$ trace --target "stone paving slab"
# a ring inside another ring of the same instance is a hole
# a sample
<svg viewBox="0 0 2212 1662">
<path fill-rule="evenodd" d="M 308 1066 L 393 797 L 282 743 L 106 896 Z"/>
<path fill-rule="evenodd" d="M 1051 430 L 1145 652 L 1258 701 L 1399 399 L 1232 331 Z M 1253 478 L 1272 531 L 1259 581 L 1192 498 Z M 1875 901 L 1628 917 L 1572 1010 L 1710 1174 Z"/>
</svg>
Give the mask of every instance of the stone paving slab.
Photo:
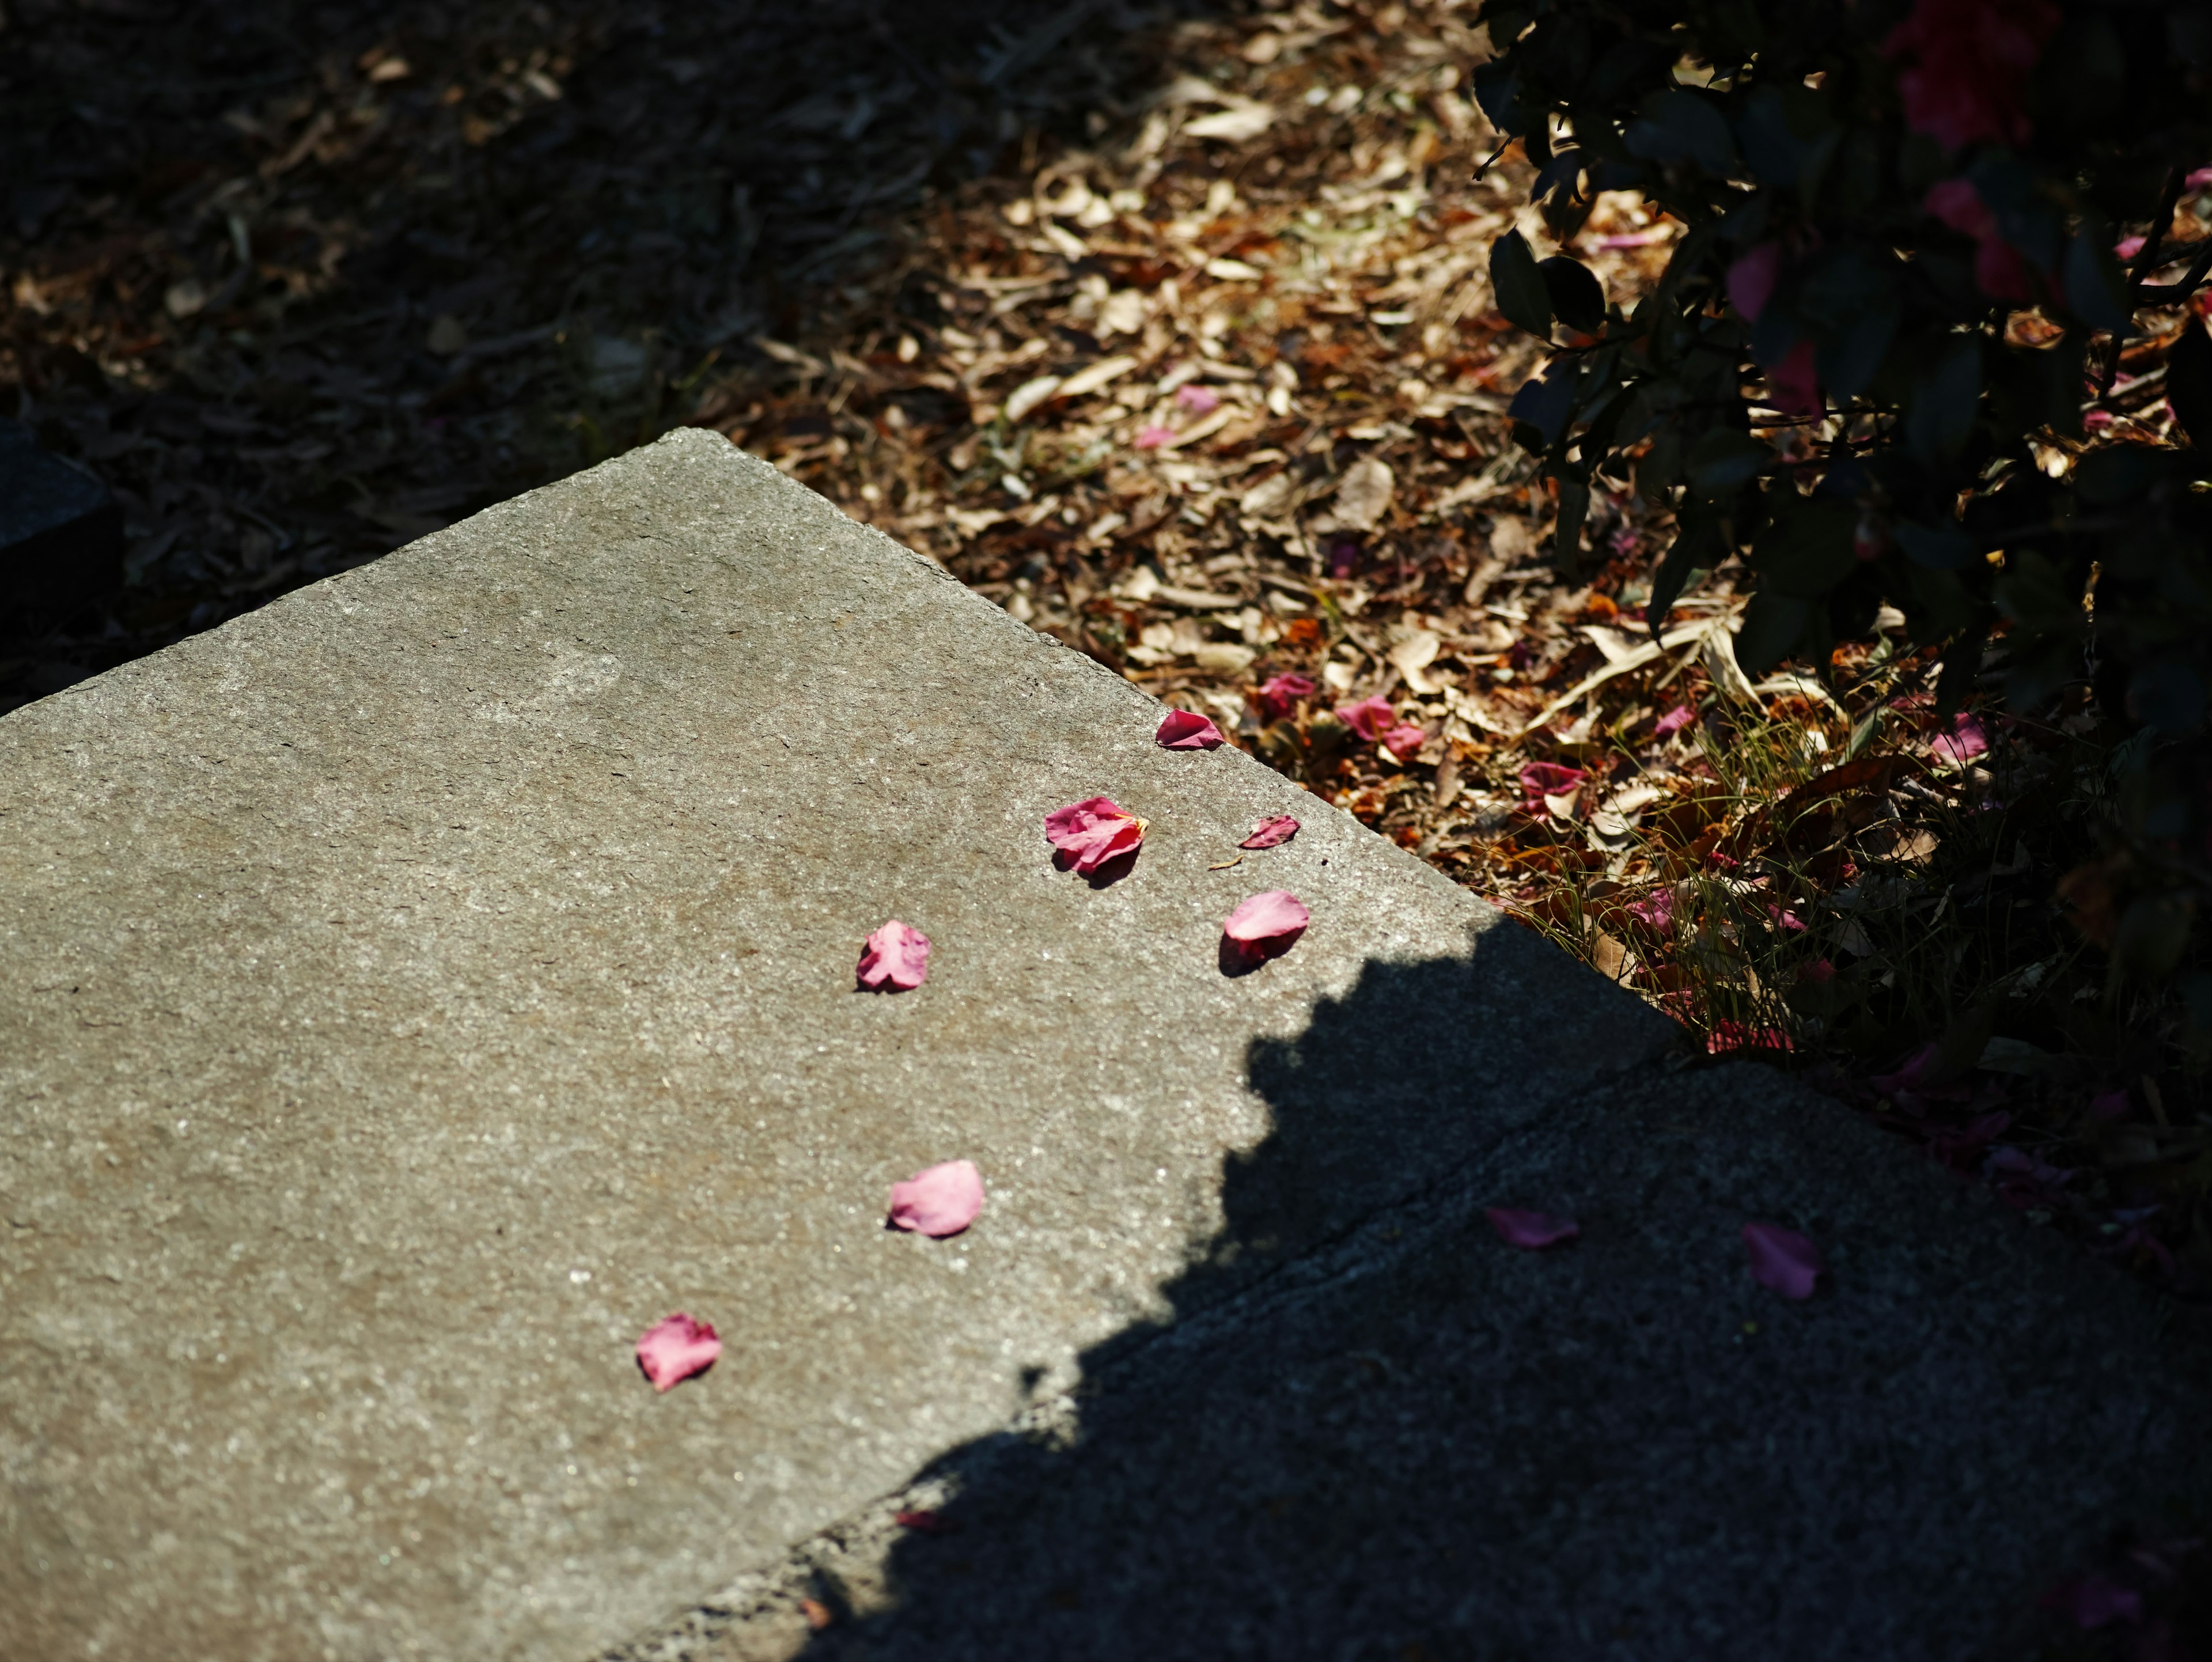
<svg viewBox="0 0 2212 1662">
<path fill-rule="evenodd" d="M 905 1495 L 809 1543 L 778 1571 L 734 1585 L 682 1627 L 620 1651 L 622 1662 L 1059 1658 L 1577 1658 L 1617 1662 L 1932 1662 L 2033 1655 L 2039 1598 L 2083 1568 L 2118 1524 L 2189 1531 L 2170 1507 L 2212 1500 L 2205 1406 L 2212 1357 L 2141 1289 L 1822 1099 L 1762 1067 L 1731 1065 L 1635 1076 L 1583 1093 L 1472 1159 L 1465 1171 L 1236 1295 L 1090 1356 L 1075 1400 L 935 1462 Z M 1451 992 L 1431 965 L 1377 965 L 1292 1043 L 1255 1045 L 1253 1076 L 1285 1124 L 1319 1106 L 1310 1083 L 1389 1012 Z M 1814 1236 L 1831 1273 L 1810 1301 L 1792 1304 L 1752 1281 L 1738 1234 L 1748 1220 L 1778 1221 Z M 1578 1241 L 1535 1253 L 1504 1245 L 1482 1215 L 1492 1203 L 1559 1209 L 1581 1221 Z M 1241 1236 L 1251 1183 L 1231 1180 L 1223 1250 Z M 1245 1169 L 1298 1166 L 1300 1148 L 1271 1137 Z M 895 1513 L 923 1506 L 933 1528 L 901 1528 Z M 813 1635 L 802 1597 L 838 1618 Z M 1203 1272 L 1168 1289 L 1179 1312 Z"/>
<path fill-rule="evenodd" d="M 1151 701 L 711 434 L 684 432 L 0 720 L 0 1656 L 575 1659 L 649 1628 L 1070 1383 L 1079 1357 L 1162 1315 L 1231 1299 L 1665 1044 L 1667 1026 L 1408 856 L 1237 752 L 1164 753 Z M 1390 963 L 1425 965 L 1425 996 L 1340 1037 L 1286 1118 L 1247 1067 Z M 1048 809 L 1101 792 L 1152 820 L 1134 871 L 1103 889 L 1051 869 L 1040 825 Z M 889 1183 L 956 1155 L 985 1171 L 991 1200 L 968 1238 L 935 1244 L 881 1229 Z M 1235 980 L 1216 965 L 1218 920 L 1246 894 L 1276 886 L 1307 898 L 1315 924 L 1290 956 Z M 676 1308 L 716 1323 L 728 1347 L 711 1375 L 656 1397 L 629 1361 L 637 1333 Z M 852 989 L 860 937 L 895 914 L 938 942 L 928 986 L 890 998 Z M 1307 823 L 1293 843 L 1212 872 L 1256 819 L 1289 811 Z"/>
</svg>

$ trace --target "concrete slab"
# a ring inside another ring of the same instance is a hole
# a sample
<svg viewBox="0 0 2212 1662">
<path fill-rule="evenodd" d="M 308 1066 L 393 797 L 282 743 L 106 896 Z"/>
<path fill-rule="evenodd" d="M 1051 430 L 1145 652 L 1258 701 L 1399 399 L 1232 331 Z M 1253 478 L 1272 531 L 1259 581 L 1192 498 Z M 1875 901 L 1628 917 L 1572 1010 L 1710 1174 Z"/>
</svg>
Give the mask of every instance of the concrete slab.
<svg viewBox="0 0 2212 1662">
<path fill-rule="evenodd" d="M 1157 706 L 713 435 L 684 432 L 0 721 L 0 1655 L 46 1658 L 574 1658 L 638 1632 L 1068 1383 L 1079 1355 L 1170 1309 L 1193 1313 L 1432 1183 L 1571 1092 L 1653 1052 L 1666 1026 L 1389 844 L 1237 752 L 1164 753 L 1150 741 Z M 1340 1036 L 1292 1122 L 1247 1075 L 1254 1046 L 1287 1046 L 1376 963 L 1427 965 L 1424 998 Z M 1103 889 L 1051 869 L 1040 825 L 1048 809 L 1101 792 L 1153 822 L 1134 871 Z M 882 1232 L 889 1183 L 955 1155 L 982 1167 L 991 1199 L 969 1237 L 939 1244 Z M 1276 886 L 1307 898 L 1315 924 L 1291 955 L 1236 980 L 1216 965 L 1218 922 L 1246 894 Z M 717 1324 L 728 1346 L 711 1375 L 656 1397 L 629 1359 L 638 1332 L 677 1308 Z M 853 990 L 860 937 L 896 914 L 937 941 L 928 986 L 890 998 Z M 1307 822 L 1295 843 L 1214 872 L 1255 819 L 1288 811 Z"/>
<path fill-rule="evenodd" d="M 611 1653 L 620 1662 L 906 1662 L 906 1659 L 1591 1659 L 1611 1662 L 1952 1662 L 2039 1654 L 2038 1598 L 2090 1565 L 2116 1525 L 2169 1537 L 2202 1531 L 2212 1492 L 2205 1400 L 2212 1359 L 2136 1287 L 1826 1101 L 1762 1068 L 1735 1064 L 1670 1075 L 1645 1074 L 1581 1093 L 1472 1160 L 1466 1172 L 1229 1299 L 1091 1355 L 1078 1397 L 936 1462 L 907 1493 L 822 1534 L 775 1569 L 729 1586 L 681 1627 Z M 1313 1088 L 1376 1021 L 1448 989 L 1431 967 L 1378 965 L 1292 1044 L 1255 1046 L 1253 1074 L 1284 1125 L 1318 1105 Z M 1794 1305 L 1751 1280 L 1738 1233 L 1746 1220 L 1780 1221 L 1815 1237 L 1832 1274 L 1810 1301 Z M 1481 1215 L 1492 1203 L 1563 1209 L 1582 1222 L 1579 1241 L 1534 1253 L 1501 1244 Z M 1269 1217 L 1268 1183 L 1231 1182 L 1223 1251 Z M 1305 1152 L 1271 1137 L 1246 1168 L 1292 1184 Z M 932 1510 L 928 1530 L 898 1525 L 898 1510 Z M 812 1633 L 801 1598 L 836 1618 Z"/>
</svg>

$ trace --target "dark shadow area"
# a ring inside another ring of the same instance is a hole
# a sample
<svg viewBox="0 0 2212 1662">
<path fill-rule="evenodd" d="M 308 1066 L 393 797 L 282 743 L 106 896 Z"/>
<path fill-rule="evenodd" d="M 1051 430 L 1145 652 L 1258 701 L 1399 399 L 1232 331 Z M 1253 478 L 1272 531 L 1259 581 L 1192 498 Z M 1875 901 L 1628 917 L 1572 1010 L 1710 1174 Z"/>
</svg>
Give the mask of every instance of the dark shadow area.
<svg viewBox="0 0 2212 1662">
<path fill-rule="evenodd" d="M 827 307 L 864 303 L 848 283 L 896 251 L 902 222 L 1048 132 L 1081 135 L 1119 114 L 1159 70 L 1160 28 L 1204 0 L 837 0 L 615 5 L 589 0 L 375 6 L 352 0 L 161 5 L 147 0 L 15 0 L 0 21 L 0 261 L 12 289 L 0 331 L 0 416 L 20 421 L 45 454 L 110 487 L 125 534 L 118 572 L 111 525 L 26 552 L 39 569 L 0 594 L 0 710 L 51 691 L 654 436 L 695 415 L 702 380 Z"/>
<path fill-rule="evenodd" d="M 881 1523 L 872 1561 L 854 1529 L 831 1532 L 863 1570 L 810 1572 L 807 1658 L 1334 1658 L 1925 1659 L 2030 1655 L 2050 1627 L 2035 1606 L 2121 1519 L 2152 1519 L 2209 1491 L 2197 1355 L 2164 1337 L 2141 1294 L 1768 1069 L 1741 1064 L 1660 1069 L 1565 1095 L 1501 1137 L 1487 1103 L 1500 1081 L 1471 1075 L 1508 988 L 1462 962 L 1374 966 L 1296 1041 L 1255 1045 L 1250 1076 L 1274 1108 L 1274 1135 L 1225 1173 L 1225 1227 L 1168 1293 L 1176 1316 L 1089 1353 L 1073 1409 L 959 1449 L 916 1478 L 951 1495 Z M 1753 1218 L 1807 1232 L 1828 1258 L 1833 1287 L 1797 1305 L 1752 1282 L 1739 1233 Z M 1482 1217 L 1485 1204 L 1533 1206 L 1580 1220 L 1572 1251 L 1516 1251 Z M 693 1656 L 789 1655 L 766 1642 L 773 1620 L 804 1635 L 793 1610 L 761 1606 Z"/>
</svg>

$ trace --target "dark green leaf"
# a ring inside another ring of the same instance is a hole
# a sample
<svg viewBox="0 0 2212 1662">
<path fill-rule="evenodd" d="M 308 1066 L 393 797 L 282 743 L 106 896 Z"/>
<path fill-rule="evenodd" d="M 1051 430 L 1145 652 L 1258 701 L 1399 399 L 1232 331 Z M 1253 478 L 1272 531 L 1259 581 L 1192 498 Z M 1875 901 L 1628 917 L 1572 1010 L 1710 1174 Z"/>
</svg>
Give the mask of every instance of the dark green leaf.
<svg viewBox="0 0 2212 1662">
<path fill-rule="evenodd" d="M 1494 60 L 1477 67 L 1474 78 L 1477 101 L 1494 128 L 1502 133 L 1518 136 L 1529 124 L 1530 117 L 1523 101 L 1521 82 L 1516 73 L 1502 62 Z"/>
<path fill-rule="evenodd" d="M 1735 656 L 1747 674 L 1757 679 L 1771 671 L 1795 649 L 1814 612 L 1809 601 L 1762 588 L 1753 595 L 1746 609 L 1742 630 L 1735 642 Z"/>
<path fill-rule="evenodd" d="M 2168 360 L 2166 392 L 2175 416 L 2195 449 L 2212 454 L 2212 335 L 2202 321 L 2191 320 Z"/>
<path fill-rule="evenodd" d="M 1771 454 L 1765 446 L 1744 432 L 1728 428 L 1717 428 L 1705 434 L 1691 450 L 1686 465 L 1687 481 L 1692 490 L 1708 501 L 1718 501 L 1731 495 L 1752 480 Z"/>
<path fill-rule="evenodd" d="M 2094 217 L 2076 232 L 2067 250 L 2064 271 L 2067 305 L 2093 328 L 2124 333 L 2130 321 L 2126 283 L 2112 253 L 2110 233 Z"/>
<path fill-rule="evenodd" d="M 1649 627 L 1655 640 L 1664 631 L 1665 619 L 1694 571 L 1716 568 L 1726 556 L 1727 548 L 1716 520 L 1702 515 L 1686 515 L 1674 539 L 1656 569 L 1646 609 Z"/>
<path fill-rule="evenodd" d="M 1972 624 L 1946 647 L 1944 660 L 1936 691 L 1936 709 L 1939 718 L 1947 719 L 1957 712 L 1978 680 L 1989 627 L 1986 615 Z"/>
<path fill-rule="evenodd" d="M 1807 502 L 1797 497 L 1794 488 L 1785 484 L 1767 493 L 1774 511 L 1753 544 L 1753 564 L 1761 577 L 1761 588 L 1804 598 L 1821 597 L 1851 575 L 1858 566 L 1854 547 L 1856 511 L 1850 503 L 1834 500 Z"/>
<path fill-rule="evenodd" d="M 1568 478 L 1560 479 L 1554 543 L 1554 561 L 1558 570 L 1572 576 L 1580 563 L 1580 534 L 1587 513 L 1590 493 L 1587 484 Z"/>
<path fill-rule="evenodd" d="M 1905 417 L 1905 434 L 1915 454 L 1931 466 L 1951 460 L 1964 447 L 1978 415 L 1983 381 L 1982 354 L 1978 336 L 1965 335 L 1955 338 L 1929 372 L 1916 384 Z"/>
<path fill-rule="evenodd" d="M 1892 527 L 1896 541 L 1910 559 L 1918 565 L 1937 571 L 1956 571 L 1970 569 L 1978 559 L 1972 540 L 1956 524 L 1930 525 L 1899 521 Z"/>
<path fill-rule="evenodd" d="M 1566 255 L 1555 255 L 1539 263 L 1536 268 L 1543 282 L 1553 314 L 1568 327 L 1585 335 L 1596 335 L 1603 328 L 1606 316 L 1606 295 L 1599 279 L 1586 267 Z"/>
<path fill-rule="evenodd" d="M 1545 449 L 1554 444 L 1566 429 L 1576 404 L 1577 374 L 1571 362 L 1555 362 L 1545 376 L 1526 380 L 1512 399 L 1508 413 L 1511 419 L 1533 428 L 1541 435 Z"/>
<path fill-rule="evenodd" d="M 1685 87 L 1652 92 L 1639 104 L 1639 118 L 1629 125 L 1625 137 L 1631 153 L 1662 164 L 1692 164 L 1715 176 L 1724 177 L 1733 170 L 1736 159 L 1735 141 L 1716 103 Z"/>
<path fill-rule="evenodd" d="M 1517 230 L 1507 232 L 1492 244 L 1490 258 L 1490 277 L 1498 311 L 1516 326 L 1547 340 L 1551 334 L 1552 315 L 1548 289 L 1526 241 Z"/>
</svg>

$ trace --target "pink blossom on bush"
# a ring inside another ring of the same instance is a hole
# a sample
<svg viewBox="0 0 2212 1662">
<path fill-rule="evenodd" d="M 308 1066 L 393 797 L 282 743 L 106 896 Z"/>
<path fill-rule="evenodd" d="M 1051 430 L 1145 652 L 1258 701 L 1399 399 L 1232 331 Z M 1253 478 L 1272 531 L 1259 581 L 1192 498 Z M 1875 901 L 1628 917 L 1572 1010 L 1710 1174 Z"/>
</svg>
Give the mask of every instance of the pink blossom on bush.
<svg viewBox="0 0 2212 1662">
<path fill-rule="evenodd" d="M 1814 343 L 1809 339 L 1801 339 L 1781 362 L 1766 369 L 1766 376 L 1772 405 L 1786 417 L 1809 417 L 1820 414 L 1823 405 L 1821 392 L 1817 380 Z"/>
<path fill-rule="evenodd" d="M 1258 696 L 1263 714 L 1271 721 L 1283 719 L 1290 715 L 1297 702 L 1313 696 L 1318 690 L 1318 685 L 1308 676 L 1292 672 L 1277 674 L 1258 688 Z"/>
<path fill-rule="evenodd" d="M 1897 82 L 1907 126 L 1956 149 L 1981 141 L 2021 146 L 2030 136 L 2031 125 L 2024 104 L 2028 79 L 2060 18 L 2059 9 L 2049 0 L 1917 0 L 1911 15 L 1890 33 L 1881 47 L 1885 56 L 1900 62 Z"/>
<path fill-rule="evenodd" d="M 1725 277 L 1729 302 L 1747 320 L 1756 323 L 1771 298 L 1779 277 L 1783 252 L 1780 243 L 1771 241 L 1758 245 L 1729 265 Z"/>
</svg>

